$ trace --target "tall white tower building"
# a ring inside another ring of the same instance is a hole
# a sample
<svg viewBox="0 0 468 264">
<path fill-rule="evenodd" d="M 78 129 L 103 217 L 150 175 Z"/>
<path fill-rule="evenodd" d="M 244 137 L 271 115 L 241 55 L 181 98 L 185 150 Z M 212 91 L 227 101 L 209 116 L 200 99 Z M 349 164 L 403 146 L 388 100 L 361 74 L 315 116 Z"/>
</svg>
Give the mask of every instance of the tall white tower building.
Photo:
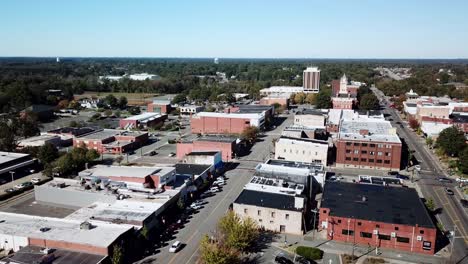
<svg viewBox="0 0 468 264">
<path fill-rule="evenodd" d="M 320 70 L 316 67 L 307 67 L 303 72 L 303 84 L 304 92 L 308 92 L 317 93 L 319 92 L 320 78 Z"/>
</svg>

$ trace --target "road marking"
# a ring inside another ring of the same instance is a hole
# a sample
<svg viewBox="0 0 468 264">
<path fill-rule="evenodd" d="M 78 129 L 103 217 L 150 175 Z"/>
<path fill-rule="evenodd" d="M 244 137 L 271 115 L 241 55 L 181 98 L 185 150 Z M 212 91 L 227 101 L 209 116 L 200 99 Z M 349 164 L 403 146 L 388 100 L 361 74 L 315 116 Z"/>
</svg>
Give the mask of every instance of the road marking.
<svg viewBox="0 0 468 264">
<path fill-rule="evenodd" d="M 452 221 L 454 225 L 458 228 L 458 230 L 462 235 L 462 236 L 466 243 L 468 243 L 468 236 L 465 229 L 463 225 L 459 225 L 458 222 L 460 222 L 461 223 L 459 219 L 457 217 L 456 219 L 451 216 L 452 213 L 454 216 L 455 217 L 457 215 L 455 210 L 451 204 L 449 202 L 447 197 L 444 198 L 446 199 L 442 199 L 438 191 L 442 189 L 443 188 L 438 188 L 434 190 L 434 191 L 437 197 L 443 202 L 443 201 L 447 201 L 448 205 L 447 209 L 449 208 L 452 210 L 446 210 L 452 212 L 448 212 L 447 215 Z"/>
</svg>

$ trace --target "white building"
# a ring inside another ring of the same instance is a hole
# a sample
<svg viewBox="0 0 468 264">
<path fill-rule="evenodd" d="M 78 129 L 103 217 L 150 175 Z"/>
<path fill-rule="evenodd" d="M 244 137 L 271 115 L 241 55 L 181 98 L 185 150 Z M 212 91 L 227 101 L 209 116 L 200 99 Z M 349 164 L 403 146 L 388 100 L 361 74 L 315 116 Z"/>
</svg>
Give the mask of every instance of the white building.
<svg viewBox="0 0 468 264">
<path fill-rule="evenodd" d="M 79 101 L 81 107 L 83 108 L 92 109 L 97 109 L 98 107 L 99 102 L 100 104 L 100 99 L 83 99 Z"/>
<path fill-rule="evenodd" d="M 283 160 L 300 162 L 313 163 L 320 163 L 325 166 L 327 165 L 329 145 L 327 141 L 317 140 L 311 139 L 295 138 L 291 138 L 281 137 L 275 144 L 275 159 L 279 159 Z"/>
<path fill-rule="evenodd" d="M 237 198 L 233 204 L 233 211 L 242 218 L 249 217 L 256 221 L 259 226 L 269 230 L 284 233 L 299 235 L 303 235 L 303 210 L 305 207 L 305 199 L 302 195 L 305 186 L 298 184 L 291 184 L 286 181 L 279 179 L 266 178 L 254 176 Z"/>
<path fill-rule="evenodd" d="M 285 98 L 290 98 L 290 95 L 304 92 L 304 88 L 303 87 L 289 86 L 271 86 L 273 87 L 265 88 L 260 90 L 260 94 L 261 96 Z"/>
<path fill-rule="evenodd" d="M 295 115 L 294 116 L 294 125 L 309 127 L 324 127 L 325 123 L 325 116 L 321 111 L 313 109 L 304 109 L 300 111 L 297 111 Z"/>
<path fill-rule="evenodd" d="M 307 67 L 303 72 L 303 84 L 304 92 L 308 92 L 317 93 L 319 92 L 320 84 L 320 70 L 316 67 Z"/>
<path fill-rule="evenodd" d="M 137 74 L 132 74 L 128 76 L 129 79 L 134 80 L 140 81 L 149 80 L 156 80 L 160 79 L 160 76 L 153 74 L 144 73 L 141 73 Z"/>
<path fill-rule="evenodd" d="M 62 141 L 60 136 L 56 135 L 47 134 L 43 134 L 41 135 L 32 137 L 20 140 L 18 143 L 18 147 L 20 148 L 29 147 L 38 147 L 43 146 L 46 144 L 51 144 L 57 147 L 60 146 Z"/>
<path fill-rule="evenodd" d="M 179 106 L 179 112 L 182 114 L 195 114 L 200 112 L 204 110 L 204 106 L 190 105 Z"/>
</svg>

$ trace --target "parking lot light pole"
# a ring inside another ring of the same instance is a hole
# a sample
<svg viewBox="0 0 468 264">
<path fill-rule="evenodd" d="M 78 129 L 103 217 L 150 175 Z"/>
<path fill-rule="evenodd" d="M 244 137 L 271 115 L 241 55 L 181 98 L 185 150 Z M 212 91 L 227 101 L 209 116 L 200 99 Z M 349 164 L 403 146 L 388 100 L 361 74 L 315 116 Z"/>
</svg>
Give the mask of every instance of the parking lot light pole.
<svg viewBox="0 0 468 264">
<path fill-rule="evenodd" d="M 313 226 L 313 234 L 312 238 L 314 239 L 315 238 L 315 234 L 316 230 L 315 232 L 316 219 L 316 215 L 318 211 L 317 209 L 313 209 L 310 211 L 314 213 Z"/>
<path fill-rule="evenodd" d="M 14 182 L 14 176 L 15 172 L 13 171 L 9 171 L 9 172 L 11 175 L 11 180 L 12 178 L 11 182 Z"/>
</svg>

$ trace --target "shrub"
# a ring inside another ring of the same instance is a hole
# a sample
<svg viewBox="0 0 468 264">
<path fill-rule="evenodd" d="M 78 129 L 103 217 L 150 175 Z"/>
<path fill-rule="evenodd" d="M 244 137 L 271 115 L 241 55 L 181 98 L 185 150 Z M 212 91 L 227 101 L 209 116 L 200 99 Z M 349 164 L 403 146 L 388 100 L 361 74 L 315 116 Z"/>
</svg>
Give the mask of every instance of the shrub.
<svg viewBox="0 0 468 264">
<path fill-rule="evenodd" d="M 321 250 L 317 248 L 311 247 L 302 246 L 298 246 L 296 249 L 296 253 L 301 256 L 307 259 L 312 260 L 317 260 L 322 259 L 323 255 L 324 252 Z"/>
</svg>

